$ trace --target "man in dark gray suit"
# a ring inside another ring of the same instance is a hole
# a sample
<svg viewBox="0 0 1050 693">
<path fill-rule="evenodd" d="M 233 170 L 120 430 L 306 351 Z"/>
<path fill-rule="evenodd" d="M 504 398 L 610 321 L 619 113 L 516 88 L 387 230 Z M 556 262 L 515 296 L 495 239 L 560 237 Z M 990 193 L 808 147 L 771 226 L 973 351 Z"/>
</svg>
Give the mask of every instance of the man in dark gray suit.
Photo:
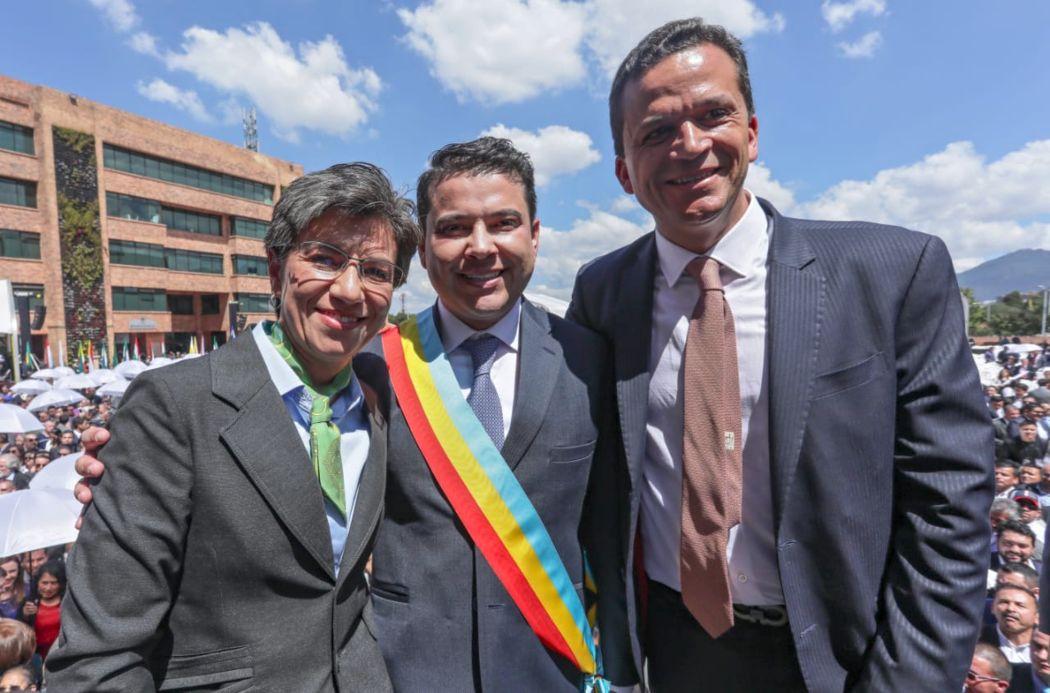
<svg viewBox="0 0 1050 693">
<path fill-rule="evenodd" d="M 449 145 L 434 153 L 417 186 L 417 208 L 426 236 L 418 254 L 439 297 L 433 309 L 442 342 L 463 395 L 471 403 L 481 387 L 470 355 L 486 340 L 491 341 L 489 373 L 495 397 L 472 404 L 546 528 L 577 592 L 582 597 L 585 566 L 579 540 L 584 501 L 601 426 L 604 343 L 596 334 L 549 314 L 521 297 L 533 270 L 540 239 L 532 164 L 506 140 L 486 137 L 467 143 Z M 541 644 L 479 548 L 473 543 L 429 469 L 399 405 L 391 409 L 387 505 L 373 556 L 372 592 L 377 634 L 396 690 L 577 691 L 582 673 Z"/>
<path fill-rule="evenodd" d="M 940 239 L 898 228 L 855 222 L 814 222 L 787 218 L 743 187 L 749 163 L 758 157 L 758 128 L 743 49 L 723 28 L 694 19 L 669 23 L 651 33 L 626 57 L 612 85 L 610 106 L 617 178 L 655 218 L 656 231 L 585 266 L 577 278 L 569 317 L 605 335 L 612 344 L 625 465 L 606 489 L 623 499 L 622 514 L 603 523 L 622 530 L 591 558 L 600 586 L 641 567 L 624 596 L 606 590 L 605 611 L 630 624 L 631 643 L 608 643 L 620 630 L 603 635 L 603 649 L 634 653 L 639 672 L 644 651 L 652 690 L 959 691 L 976 640 L 987 566 L 987 517 L 992 494 L 992 433 L 965 338 L 959 294 L 949 257 Z"/>
<path fill-rule="evenodd" d="M 308 691 L 389 690 L 390 682 L 373 635 L 364 569 L 383 507 L 389 391 L 384 364 L 372 354 L 356 356 L 384 324 L 394 287 L 401 283 L 419 238 L 410 202 L 396 194 L 382 171 L 369 164 L 345 164 L 304 176 L 287 187 L 276 206 L 266 241 L 277 322 L 267 322 L 205 357 L 149 371 L 135 379 L 112 425 L 112 441 L 101 454 L 108 471 L 97 487 L 70 562 L 61 633 L 47 661 L 49 688 L 59 691 L 240 690 Z"/>
</svg>

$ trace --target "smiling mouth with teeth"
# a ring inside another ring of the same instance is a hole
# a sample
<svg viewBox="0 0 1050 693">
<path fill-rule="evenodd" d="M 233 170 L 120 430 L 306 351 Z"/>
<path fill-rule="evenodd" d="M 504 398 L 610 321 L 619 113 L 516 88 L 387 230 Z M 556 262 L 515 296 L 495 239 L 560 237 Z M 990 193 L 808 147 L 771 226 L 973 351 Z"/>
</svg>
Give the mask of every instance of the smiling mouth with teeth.
<svg viewBox="0 0 1050 693">
<path fill-rule="evenodd" d="M 718 172 L 718 169 L 713 169 L 694 176 L 684 177 L 672 179 L 667 182 L 673 185 L 688 185 L 705 180 Z"/>
<path fill-rule="evenodd" d="M 496 278 L 502 274 L 502 270 L 494 271 L 482 274 L 474 274 L 462 273 L 463 277 L 470 281 L 485 281 Z"/>
</svg>

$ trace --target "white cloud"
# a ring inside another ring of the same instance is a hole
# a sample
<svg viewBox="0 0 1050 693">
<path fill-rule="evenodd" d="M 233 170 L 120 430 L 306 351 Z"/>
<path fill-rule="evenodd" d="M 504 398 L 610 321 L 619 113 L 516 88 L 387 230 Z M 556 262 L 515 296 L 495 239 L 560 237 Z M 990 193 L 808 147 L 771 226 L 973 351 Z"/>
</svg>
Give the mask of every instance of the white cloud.
<svg viewBox="0 0 1050 693">
<path fill-rule="evenodd" d="M 163 58 L 168 69 L 185 71 L 231 97 L 243 96 L 255 104 L 270 120 L 277 135 L 290 141 L 298 141 L 298 129 L 310 129 L 333 135 L 347 135 L 366 122 L 377 107 L 375 100 L 382 86 L 379 76 L 369 67 L 351 68 L 347 64 L 340 44 L 330 34 L 317 42 L 301 42 L 297 50 L 281 38 L 273 27 L 265 22 L 256 22 L 242 28 L 231 28 L 221 32 L 194 26 L 184 32 L 180 52 L 167 52 Z"/>
<path fill-rule="evenodd" d="M 567 300 L 571 297 L 571 290 L 576 273 L 583 264 L 601 255 L 627 244 L 652 228 L 650 224 L 642 224 L 612 213 L 591 207 L 588 216 L 574 221 L 568 230 L 558 230 L 543 226 L 540 236 L 540 249 L 534 274 L 528 288 L 529 291 L 548 295 Z"/>
<path fill-rule="evenodd" d="M 644 210 L 634 197 L 630 195 L 621 195 L 614 200 L 609 208 L 614 212 L 622 214 L 627 213 L 637 213 Z"/>
<path fill-rule="evenodd" d="M 214 121 L 212 117 L 207 111 L 196 92 L 191 90 L 183 90 L 159 78 L 155 78 L 147 84 L 142 82 L 138 82 L 137 89 L 138 93 L 152 101 L 171 104 L 177 108 L 186 112 L 198 121 L 208 122 Z"/>
<path fill-rule="evenodd" d="M 601 157 L 588 134 L 560 125 L 548 126 L 534 132 L 519 129 L 498 124 L 482 132 L 481 136 L 491 136 L 510 139 L 516 147 L 530 155 L 535 171 L 536 185 L 541 186 L 547 185 L 553 177 L 575 173 L 599 161 Z"/>
<path fill-rule="evenodd" d="M 871 58 L 882 42 L 882 37 L 880 31 L 872 31 L 867 33 L 853 43 L 841 42 L 836 45 L 844 57 L 853 59 L 864 58 Z"/>
<path fill-rule="evenodd" d="M 404 41 L 430 63 L 431 74 L 461 100 L 471 99 L 485 103 L 513 103 L 530 98 L 544 91 L 576 85 L 583 81 L 587 71 L 579 50 L 585 30 L 586 14 L 583 4 L 558 0 L 491 0 L 481 3 L 470 0 L 434 0 L 413 10 L 399 9 L 397 14 L 408 29 Z"/>
<path fill-rule="evenodd" d="M 784 17 L 779 14 L 768 14 L 759 9 L 752 0 L 649 0 L 643 3 L 636 0 L 588 0 L 589 11 L 587 45 L 598 62 L 601 72 L 608 77 L 612 77 L 624 57 L 648 32 L 671 20 L 698 16 L 711 23 L 723 25 L 741 39 L 765 32 L 778 32 L 784 28 Z"/>
<path fill-rule="evenodd" d="M 133 4 L 128 0 L 88 0 L 92 5 L 103 13 L 110 24 L 118 31 L 123 33 L 131 31 L 140 21 Z"/>
<path fill-rule="evenodd" d="M 133 34 L 129 40 L 129 44 L 133 50 L 139 53 L 160 58 L 160 53 L 157 44 L 157 40 L 155 36 L 145 31 L 140 31 Z"/>
<path fill-rule="evenodd" d="M 885 0 L 852 0 L 845 2 L 834 2 L 830 0 L 823 0 L 821 7 L 822 16 L 832 32 L 839 32 L 851 23 L 861 14 L 868 14 L 875 17 L 880 16 L 886 12 Z"/>
<path fill-rule="evenodd" d="M 586 80 L 588 58 L 595 63 L 600 74 L 610 77 L 626 54 L 647 32 L 672 19 L 701 15 L 709 22 L 722 24 L 743 39 L 761 32 L 782 30 L 784 23 L 783 15 L 763 13 L 752 0 L 653 0 L 643 3 L 633 0 L 489 0 L 483 4 L 470 0 L 431 0 L 413 9 L 398 9 L 398 15 L 408 30 L 404 41 L 429 62 L 432 76 L 461 99 L 493 104 L 520 102 L 544 92 L 576 86 Z"/>
<path fill-rule="evenodd" d="M 787 186 L 773 179 L 771 171 L 762 162 L 755 162 L 749 166 L 745 186 L 757 195 L 770 201 L 781 213 L 787 213 L 794 208 L 796 204 L 794 194 Z"/>
<path fill-rule="evenodd" d="M 900 225 L 938 235 L 948 244 L 958 269 L 969 268 L 983 260 L 1016 248 L 1050 248 L 1050 224 L 1040 220 L 1050 214 L 1050 198 L 1045 191 L 1050 188 L 1050 140 L 1033 141 L 993 162 L 987 162 L 971 142 L 955 142 L 915 163 L 880 171 L 867 181 L 846 180 L 834 185 L 814 200 L 798 206 L 795 212 L 808 218 L 859 219 Z"/>
</svg>

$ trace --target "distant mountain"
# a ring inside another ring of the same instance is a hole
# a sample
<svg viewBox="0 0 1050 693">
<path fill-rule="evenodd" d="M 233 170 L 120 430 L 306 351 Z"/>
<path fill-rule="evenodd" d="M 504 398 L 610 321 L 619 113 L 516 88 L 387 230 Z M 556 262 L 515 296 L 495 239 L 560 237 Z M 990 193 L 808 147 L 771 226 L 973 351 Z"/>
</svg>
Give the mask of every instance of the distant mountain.
<svg viewBox="0 0 1050 693">
<path fill-rule="evenodd" d="M 964 288 L 971 288 L 977 301 L 983 301 L 995 299 L 1013 291 L 1027 292 L 1038 291 L 1039 284 L 1050 288 L 1050 250 L 1034 249 L 1022 249 L 983 263 L 958 275 L 959 285 Z"/>
</svg>

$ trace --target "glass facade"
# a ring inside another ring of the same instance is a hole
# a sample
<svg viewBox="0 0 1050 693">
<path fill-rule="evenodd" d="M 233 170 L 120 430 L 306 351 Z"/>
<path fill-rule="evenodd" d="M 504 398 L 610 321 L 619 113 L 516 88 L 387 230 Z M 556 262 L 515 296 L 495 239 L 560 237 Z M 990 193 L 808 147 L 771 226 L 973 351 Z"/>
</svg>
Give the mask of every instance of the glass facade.
<svg viewBox="0 0 1050 693">
<path fill-rule="evenodd" d="M 118 193 L 106 192 L 107 216 L 139 221 L 144 221 L 154 223 L 161 223 L 161 207 L 159 203 L 146 199 Z"/>
<path fill-rule="evenodd" d="M 0 121 L 0 149 L 4 149 L 31 155 L 35 155 L 35 150 L 33 136 L 33 129 L 4 121 Z"/>
<path fill-rule="evenodd" d="M 35 208 L 37 206 L 36 195 L 36 182 L 24 181 L 10 178 L 0 177 L 0 204 L 4 204 Z"/>
<path fill-rule="evenodd" d="M 234 274 L 241 275 L 249 275 L 268 276 L 268 267 L 267 258 L 263 257 L 239 255 L 232 255 Z"/>
<path fill-rule="evenodd" d="M 165 268 L 165 249 L 162 245 L 134 242 L 114 239 L 109 242 L 110 261 L 115 264 L 130 265 L 161 268 Z"/>
<path fill-rule="evenodd" d="M 262 239 L 265 237 L 268 227 L 268 222 L 260 220 L 237 217 L 232 217 L 231 234 L 238 236 L 244 236 Z"/>
<path fill-rule="evenodd" d="M 220 310 L 220 298 L 218 294 L 201 294 L 200 298 L 201 302 L 201 315 L 212 315 L 219 314 Z"/>
<path fill-rule="evenodd" d="M 0 229 L 0 256 L 13 258 L 40 259 L 40 234 L 6 229 Z"/>
<path fill-rule="evenodd" d="M 194 315 L 193 298 L 192 294 L 168 294 L 167 299 L 170 312 L 176 315 Z"/>
<path fill-rule="evenodd" d="M 239 304 L 239 312 L 244 313 L 272 313 L 272 309 L 269 303 L 270 294 L 244 293 L 236 293 L 236 299 Z"/>
<path fill-rule="evenodd" d="M 128 287 L 113 287 L 112 291 L 113 311 L 143 311 L 164 312 L 168 310 L 167 305 L 166 294 L 163 290 Z"/>
<path fill-rule="evenodd" d="M 223 256 L 219 254 L 205 253 L 166 248 L 165 255 L 166 266 L 169 270 L 215 274 L 223 274 Z"/>
<path fill-rule="evenodd" d="M 213 192 L 235 196 L 272 205 L 273 186 L 157 157 L 138 153 L 108 144 L 104 144 L 104 163 L 105 167 Z"/>
<path fill-rule="evenodd" d="M 161 207 L 161 222 L 170 229 L 217 236 L 221 236 L 221 218 L 217 216 L 167 207 Z"/>
</svg>

